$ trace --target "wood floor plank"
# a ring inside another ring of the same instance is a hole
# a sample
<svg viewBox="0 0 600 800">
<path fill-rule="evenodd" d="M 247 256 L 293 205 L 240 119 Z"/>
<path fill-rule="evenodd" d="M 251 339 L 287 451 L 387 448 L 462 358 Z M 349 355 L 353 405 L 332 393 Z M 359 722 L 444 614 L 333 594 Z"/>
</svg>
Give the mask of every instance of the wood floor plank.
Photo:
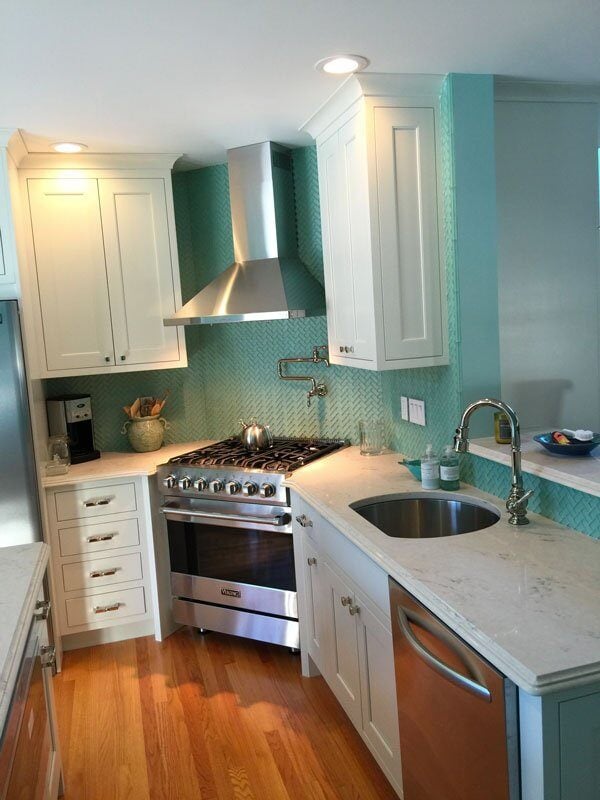
<svg viewBox="0 0 600 800">
<path fill-rule="evenodd" d="M 282 648 L 216 634 L 202 636 L 184 628 L 160 644 L 149 637 L 65 653 L 62 673 L 55 678 L 56 700 L 67 791 L 64 800 L 397 800 L 396 795 L 321 677 L 308 679 L 301 678 L 299 659 Z"/>
</svg>

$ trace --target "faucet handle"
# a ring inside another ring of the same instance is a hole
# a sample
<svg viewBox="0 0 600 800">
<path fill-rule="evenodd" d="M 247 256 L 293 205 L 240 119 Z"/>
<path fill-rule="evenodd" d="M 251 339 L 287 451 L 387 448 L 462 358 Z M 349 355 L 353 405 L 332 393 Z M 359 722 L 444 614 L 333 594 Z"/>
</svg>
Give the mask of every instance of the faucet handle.
<svg viewBox="0 0 600 800">
<path fill-rule="evenodd" d="M 509 524 L 518 526 L 528 524 L 527 511 L 527 502 L 534 492 L 532 489 L 525 492 L 514 485 L 506 502 L 506 507 L 509 514 Z"/>
<path fill-rule="evenodd" d="M 518 507 L 524 504 L 526 505 L 529 498 L 535 493 L 533 489 L 526 492 L 514 501 L 514 506 Z"/>
</svg>

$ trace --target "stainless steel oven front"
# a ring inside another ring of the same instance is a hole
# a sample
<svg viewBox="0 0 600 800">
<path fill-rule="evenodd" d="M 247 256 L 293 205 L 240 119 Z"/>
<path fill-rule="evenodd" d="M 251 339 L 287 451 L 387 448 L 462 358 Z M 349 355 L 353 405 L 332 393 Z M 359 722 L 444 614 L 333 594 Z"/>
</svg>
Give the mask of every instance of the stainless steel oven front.
<svg viewBox="0 0 600 800">
<path fill-rule="evenodd" d="M 295 649 L 299 648 L 298 610 L 292 539 L 291 512 L 290 506 L 175 496 L 163 498 L 162 512 L 166 520 L 169 546 L 174 617 L 176 621 L 203 629 L 217 631 L 282 645 Z"/>
</svg>

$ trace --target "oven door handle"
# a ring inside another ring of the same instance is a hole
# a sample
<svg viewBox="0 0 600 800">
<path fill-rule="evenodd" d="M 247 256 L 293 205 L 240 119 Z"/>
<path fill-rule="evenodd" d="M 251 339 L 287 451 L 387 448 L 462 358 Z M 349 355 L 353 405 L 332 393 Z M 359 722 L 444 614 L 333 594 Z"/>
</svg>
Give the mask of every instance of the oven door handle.
<svg viewBox="0 0 600 800">
<path fill-rule="evenodd" d="M 274 527 L 282 527 L 290 523 L 291 517 L 288 513 L 272 517 L 264 517 L 248 515 L 228 514 L 221 514 L 216 512 L 188 510 L 175 507 L 162 506 L 160 510 L 164 515 L 166 519 L 172 518 L 176 520 L 179 517 L 192 517 L 201 523 L 203 519 L 211 521 L 230 521 L 251 524 L 262 524 Z"/>
</svg>

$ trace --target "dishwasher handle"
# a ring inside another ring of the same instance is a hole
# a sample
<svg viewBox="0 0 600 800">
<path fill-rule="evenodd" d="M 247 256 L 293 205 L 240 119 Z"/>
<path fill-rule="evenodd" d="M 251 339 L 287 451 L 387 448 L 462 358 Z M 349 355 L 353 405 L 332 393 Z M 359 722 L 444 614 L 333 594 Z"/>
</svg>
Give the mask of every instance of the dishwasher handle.
<svg viewBox="0 0 600 800">
<path fill-rule="evenodd" d="M 397 612 L 398 621 L 401 631 L 409 645 L 423 661 L 445 678 L 456 685 L 470 693 L 486 701 L 491 702 L 491 693 L 485 686 L 463 675 L 446 664 L 435 656 L 420 642 L 411 629 L 409 618 L 414 617 L 414 621 L 434 635 L 434 630 L 429 630 L 425 621 L 400 605 L 397 605 Z"/>
</svg>

